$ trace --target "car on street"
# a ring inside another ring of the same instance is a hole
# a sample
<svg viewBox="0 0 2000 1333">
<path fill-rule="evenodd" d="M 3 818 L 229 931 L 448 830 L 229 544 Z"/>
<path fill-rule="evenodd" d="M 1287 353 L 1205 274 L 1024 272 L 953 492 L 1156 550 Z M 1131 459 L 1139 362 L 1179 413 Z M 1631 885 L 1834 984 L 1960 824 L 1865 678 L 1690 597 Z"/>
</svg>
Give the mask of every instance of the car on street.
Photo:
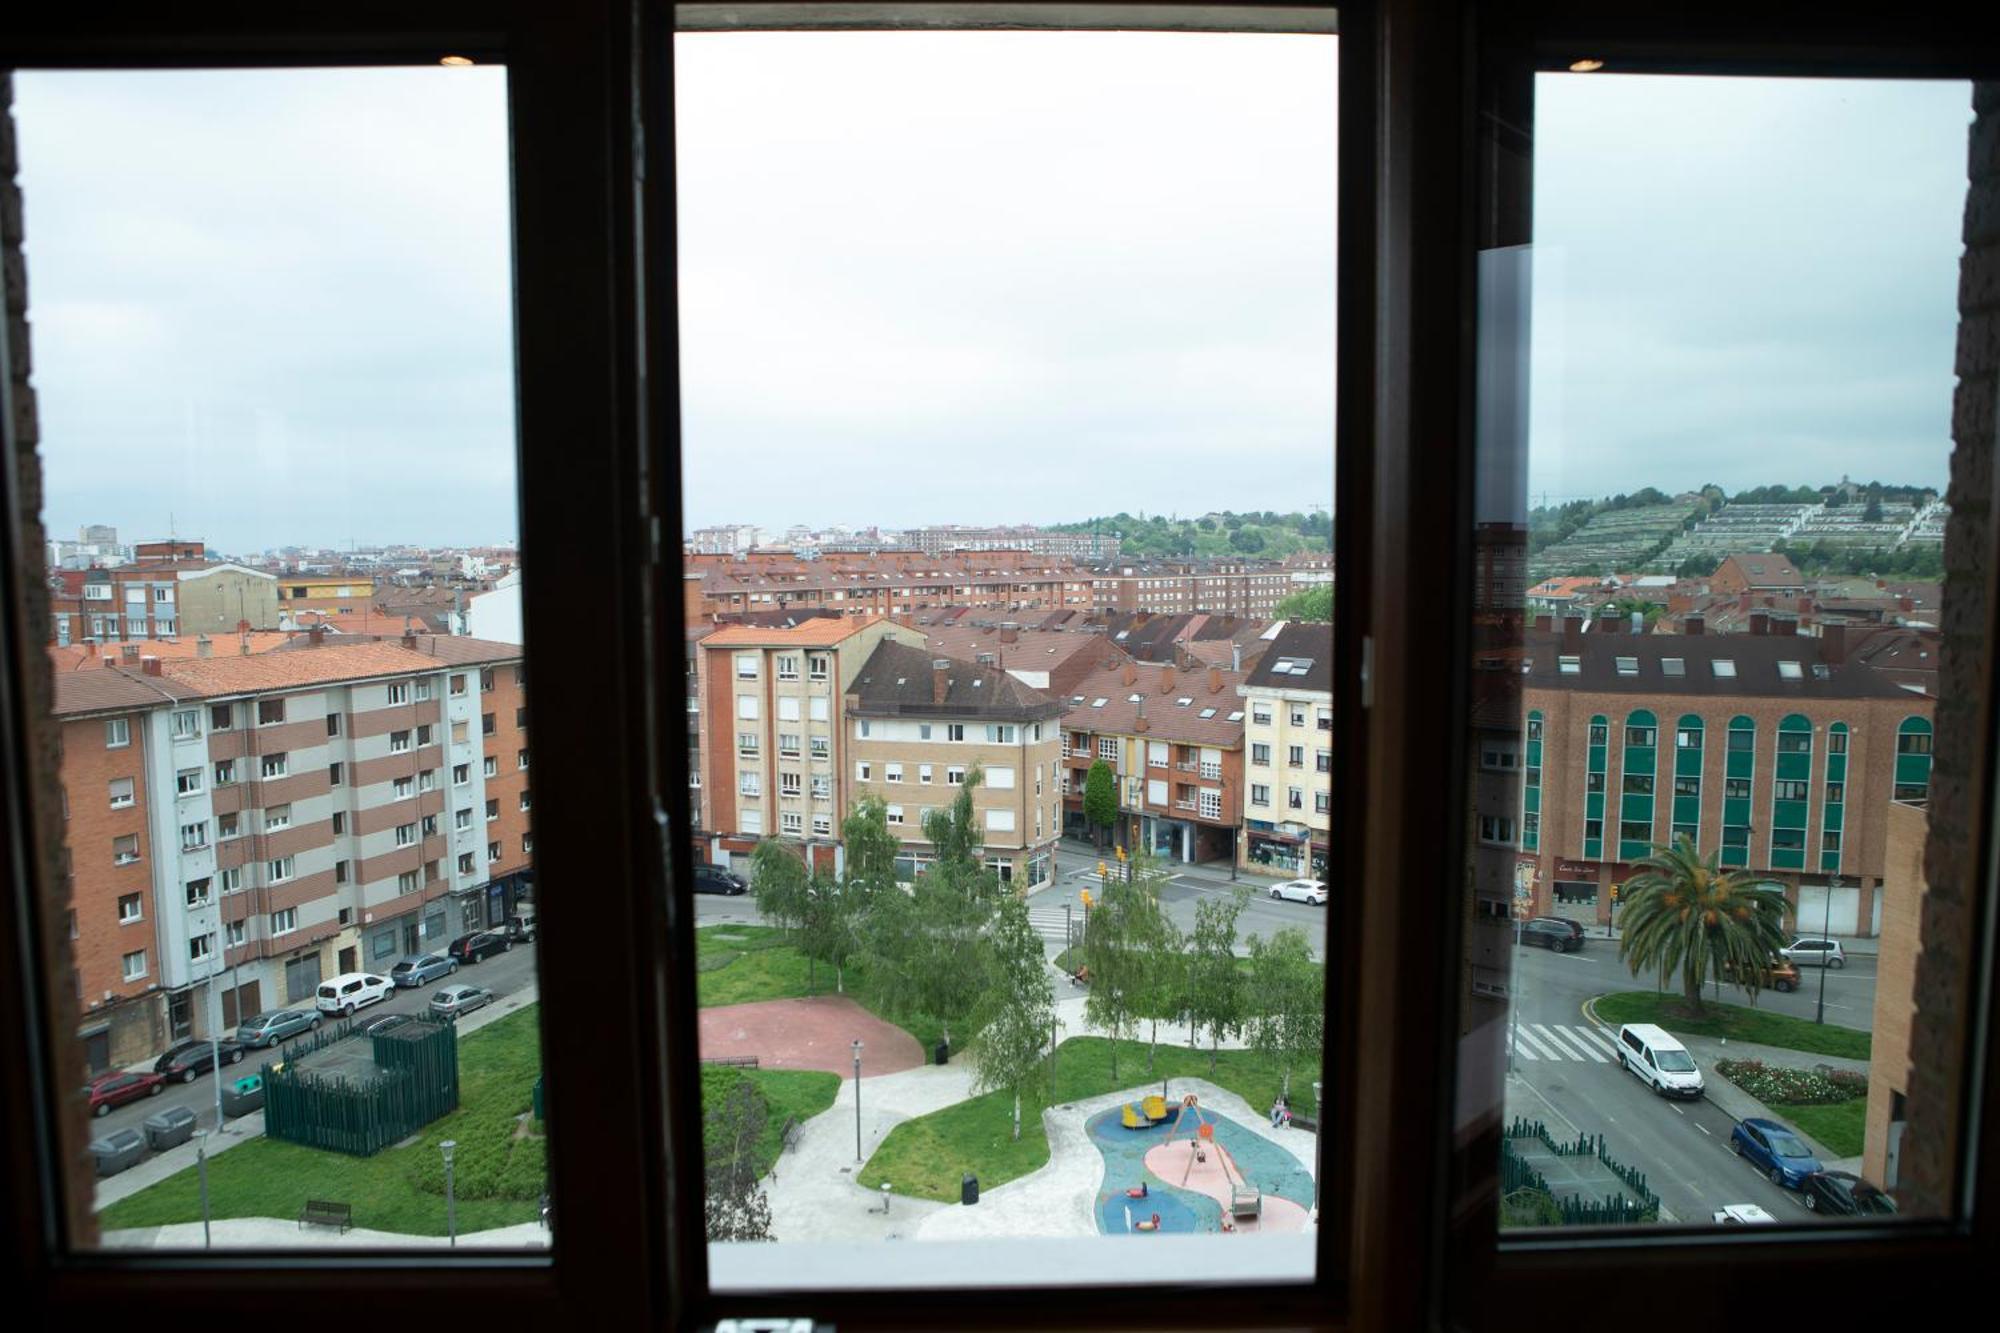
<svg viewBox="0 0 2000 1333">
<path fill-rule="evenodd" d="M 699 863 L 694 866 L 693 892 L 729 895 L 739 895 L 748 892 L 748 882 L 744 877 L 711 864 Z"/>
<path fill-rule="evenodd" d="M 372 1036 L 390 1031 L 415 1021 L 412 1016 L 405 1014 L 385 1014 L 364 1021 L 356 1025 L 355 1031 L 361 1035 Z"/>
<path fill-rule="evenodd" d="M 1270 898 L 1285 901 L 1296 901 L 1318 906 L 1325 906 L 1329 896 L 1327 886 L 1315 879 L 1299 878 L 1273 885 L 1270 889 Z"/>
<path fill-rule="evenodd" d="M 1772 1183 L 1786 1189 L 1799 1190 L 1808 1177 L 1822 1170 L 1821 1164 L 1804 1142 L 1788 1127 L 1774 1120 L 1754 1117 L 1739 1122 L 1732 1130 L 1730 1144 L 1731 1150 L 1768 1176 Z"/>
<path fill-rule="evenodd" d="M 512 940 L 502 933 L 480 931 L 461 936 L 451 942 L 447 950 L 448 956 L 462 963 L 469 964 L 477 963 L 494 954 L 509 951 L 512 946 Z"/>
<path fill-rule="evenodd" d="M 1713 1223 L 1725 1225 L 1742 1225 L 1775 1223 L 1777 1219 L 1758 1204 L 1733 1204 L 1714 1211 L 1712 1217 Z"/>
<path fill-rule="evenodd" d="M 1581 923 L 1563 917 L 1537 916 L 1527 919 L 1522 925 L 1520 942 L 1525 947 L 1537 946 L 1560 952 L 1573 952 L 1582 948 L 1585 936 Z"/>
<path fill-rule="evenodd" d="M 215 1045 L 206 1040 L 190 1039 L 177 1043 L 160 1056 L 153 1066 L 153 1072 L 165 1079 L 189 1083 L 199 1074 L 213 1070 L 219 1053 L 220 1062 L 231 1064 L 240 1062 L 243 1057 L 243 1048 L 234 1039 L 226 1039 Z"/>
<path fill-rule="evenodd" d="M 523 903 L 518 905 L 502 929 L 510 939 L 519 942 L 533 941 L 536 936 L 536 912 L 531 904 Z"/>
<path fill-rule="evenodd" d="M 1686 1048 L 1657 1024 L 1622 1024 L 1615 1045 L 1620 1066 L 1644 1082 L 1660 1095 L 1693 1098 L 1703 1097 L 1705 1087 L 1698 1066 Z"/>
<path fill-rule="evenodd" d="M 1802 978 L 1798 966 L 1783 956 L 1773 956 L 1762 970 L 1760 986 L 1782 993 L 1787 993 L 1797 990 Z M 1739 970 L 1732 960 L 1724 960 L 1720 970 L 1724 980 L 1737 981 Z"/>
<path fill-rule="evenodd" d="M 494 997 L 489 989 L 463 984 L 455 984 L 441 989 L 434 994 L 429 1003 L 429 1011 L 433 1016 L 448 1020 L 454 1020 L 491 1002 Z"/>
<path fill-rule="evenodd" d="M 120 1071 L 106 1074 L 92 1081 L 85 1089 L 91 1114 L 100 1118 L 112 1109 L 142 1098 L 159 1095 L 164 1089 L 166 1080 L 156 1073 Z"/>
<path fill-rule="evenodd" d="M 373 973 L 355 972 L 337 976 L 319 986 L 316 992 L 316 1007 L 319 1011 L 350 1016 L 358 1009 L 387 999 L 396 986 L 388 977 Z"/>
<path fill-rule="evenodd" d="M 1845 960 L 1843 947 L 1838 940 L 1820 937 L 1800 937 L 1779 951 L 1786 959 L 1803 966 L 1823 966 L 1839 969 L 1844 967 Z"/>
<path fill-rule="evenodd" d="M 1801 1188 L 1802 1201 L 1809 1210 L 1832 1215 L 1894 1215 L 1898 1206 L 1889 1194 L 1853 1173 L 1841 1170 L 1824 1170 L 1806 1177 Z"/>
<path fill-rule="evenodd" d="M 436 954 L 412 954 L 401 959 L 390 969 L 389 977 L 397 987 L 415 988 L 457 971 L 458 963 L 447 956 Z"/>
<path fill-rule="evenodd" d="M 237 1041 L 246 1047 L 265 1048 L 274 1046 L 290 1036 L 318 1028 L 322 1020 L 316 1011 L 290 1009 L 259 1013 L 248 1018 L 238 1027 L 235 1036 Z"/>
</svg>

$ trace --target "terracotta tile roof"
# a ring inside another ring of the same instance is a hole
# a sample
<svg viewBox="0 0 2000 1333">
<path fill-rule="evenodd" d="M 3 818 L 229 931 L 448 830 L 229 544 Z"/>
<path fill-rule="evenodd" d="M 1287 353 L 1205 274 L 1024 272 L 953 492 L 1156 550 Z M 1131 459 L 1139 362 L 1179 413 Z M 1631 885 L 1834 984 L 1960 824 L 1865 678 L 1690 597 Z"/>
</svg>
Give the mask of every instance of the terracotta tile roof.
<svg viewBox="0 0 2000 1333">
<path fill-rule="evenodd" d="M 101 668 L 91 670 L 59 673 L 54 679 L 55 695 L 54 715 L 61 718 L 148 710 L 169 703 L 199 698 L 199 691 L 167 677 L 148 677 L 137 669 Z"/>
<path fill-rule="evenodd" d="M 1099 668 L 1071 689 L 1062 723 L 1071 730 L 1138 735 L 1135 723 L 1142 708 L 1148 723 L 1146 738 L 1229 748 L 1242 746 L 1244 701 L 1237 696 L 1237 687 L 1245 682 L 1248 673 L 1211 668 L 1193 672 L 1176 671 L 1162 664 L 1132 664 L 1133 682 L 1125 682 L 1125 667 Z M 1220 689 L 1211 689 L 1211 673 L 1220 680 Z"/>
<path fill-rule="evenodd" d="M 404 646 L 401 640 L 384 639 L 365 643 L 336 644 L 257 655 L 163 662 L 162 678 L 196 694 L 218 696 L 290 689 L 439 670 L 440 666 L 472 665 L 520 660 L 520 647 L 455 636 L 416 636 L 414 648 Z"/>
<path fill-rule="evenodd" d="M 172 640 L 115 641 L 94 646 L 76 644 L 48 647 L 53 671 L 102 670 L 102 657 L 116 657 L 136 671 L 139 667 L 137 658 L 125 661 L 122 650 L 126 646 L 137 646 L 141 656 L 155 656 L 163 660 L 194 659 L 200 647 L 197 637 L 178 637 Z M 294 636 L 280 631 L 252 631 L 249 636 L 251 654 L 270 651 L 283 645 Z M 235 633 L 219 634 L 210 637 L 211 655 L 241 656 L 241 636 Z"/>
<path fill-rule="evenodd" d="M 740 646 L 806 647 L 834 645 L 882 617 L 844 617 L 837 619 L 816 618 L 788 627 L 769 627 L 750 625 L 728 625 L 702 639 L 704 646 L 717 647 Z"/>
</svg>

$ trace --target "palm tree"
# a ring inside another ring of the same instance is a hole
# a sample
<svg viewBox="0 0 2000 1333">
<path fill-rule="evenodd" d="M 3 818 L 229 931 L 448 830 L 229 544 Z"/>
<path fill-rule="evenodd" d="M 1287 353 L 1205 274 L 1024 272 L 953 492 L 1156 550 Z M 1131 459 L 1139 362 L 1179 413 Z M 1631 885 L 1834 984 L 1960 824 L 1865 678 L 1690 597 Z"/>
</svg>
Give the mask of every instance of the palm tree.
<svg viewBox="0 0 2000 1333">
<path fill-rule="evenodd" d="M 1621 911 L 1625 922 L 1619 950 L 1634 972 L 1656 969 L 1662 978 L 1678 969 L 1689 1010 L 1696 1015 L 1702 1014 L 1701 986 L 1708 977 L 1727 967 L 1754 996 L 1761 987 L 1769 960 L 1785 940 L 1784 919 L 1788 907 L 1781 894 L 1765 889 L 1743 872 L 1721 870 L 1713 853 L 1705 861 L 1684 834 L 1673 847 L 1660 849 L 1636 863 L 1642 871 L 1625 883 Z"/>
</svg>

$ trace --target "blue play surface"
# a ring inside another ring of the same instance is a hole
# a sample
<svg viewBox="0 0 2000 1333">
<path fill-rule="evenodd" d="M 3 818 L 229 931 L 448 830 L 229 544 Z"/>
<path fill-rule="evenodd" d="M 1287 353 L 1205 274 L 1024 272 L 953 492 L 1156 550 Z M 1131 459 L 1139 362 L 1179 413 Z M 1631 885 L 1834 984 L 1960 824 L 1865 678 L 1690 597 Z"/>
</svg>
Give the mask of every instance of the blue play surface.
<svg viewBox="0 0 2000 1333">
<path fill-rule="evenodd" d="M 1084 1127 L 1105 1161 L 1105 1177 L 1098 1196 L 1096 1210 L 1101 1233 L 1128 1235 L 1127 1208 L 1133 1222 L 1160 1215 L 1160 1232 L 1220 1232 L 1222 1206 L 1207 1194 L 1179 1188 L 1151 1173 L 1144 1164 L 1145 1153 L 1168 1141 L 1179 1106 L 1173 1105 L 1166 1120 L 1144 1129 L 1126 1129 L 1121 1122 L 1121 1107 L 1114 1106 L 1089 1118 Z M 1204 1109 L 1203 1115 L 1215 1128 L 1215 1136 L 1250 1182 L 1268 1195 L 1277 1195 L 1309 1208 L 1314 1197 L 1310 1175 L 1290 1153 L 1221 1115 Z M 1124 1191 L 1144 1182 L 1149 1196 L 1131 1199 Z"/>
</svg>

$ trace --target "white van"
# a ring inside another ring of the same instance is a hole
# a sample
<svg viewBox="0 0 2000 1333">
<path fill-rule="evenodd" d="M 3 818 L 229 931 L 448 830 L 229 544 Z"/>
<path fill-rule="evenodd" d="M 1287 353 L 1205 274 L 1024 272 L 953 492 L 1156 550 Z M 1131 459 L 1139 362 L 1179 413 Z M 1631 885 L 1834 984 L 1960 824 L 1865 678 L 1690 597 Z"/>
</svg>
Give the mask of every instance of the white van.
<svg viewBox="0 0 2000 1333">
<path fill-rule="evenodd" d="M 1620 1064 L 1660 1095 L 1688 1098 L 1702 1097 L 1704 1090 L 1703 1078 L 1693 1058 L 1684 1046 L 1658 1025 L 1641 1023 L 1622 1025 L 1616 1042 Z"/>
<path fill-rule="evenodd" d="M 516 906 L 514 913 L 508 919 L 504 931 L 509 939 L 519 941 L 533 941 L 536 935 L 536 911 L 532 903 L 521 903 Z"/>
<path fill-rule="evenodd" d="M 358 1009 L 385 999 L 395 990 L 394 983 L 387 977 L 366 973 L 351 973 L 337 976 L 320 985 L 316 993 L 316 1008 L 323 1012 L 351 1015 Z"/>
</svg>

